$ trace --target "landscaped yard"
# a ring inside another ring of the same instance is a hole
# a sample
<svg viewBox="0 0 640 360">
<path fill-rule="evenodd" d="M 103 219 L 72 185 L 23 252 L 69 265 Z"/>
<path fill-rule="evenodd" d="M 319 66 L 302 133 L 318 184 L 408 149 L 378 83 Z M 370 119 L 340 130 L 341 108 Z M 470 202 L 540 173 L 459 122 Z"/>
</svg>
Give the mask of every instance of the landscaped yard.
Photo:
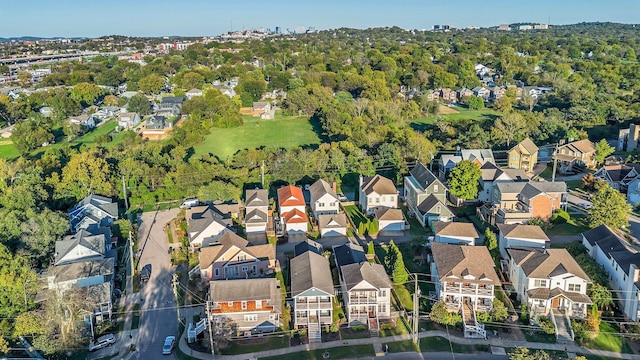
<svg viewBox="0 0 640 360">
<path fill-rule="evenodd" d="M 245 340 L 232 341 L 228 347 L 220 350 L 223 355 L 232 355 L 248 353 L 261 351 L 280 348 L 289 347 L 289 336 L 285 335 L 267 335 L 260 338 L 253 338 Z"/>
<path fill-rule="evenodd" d="M 373 345 L 369 344 L 367 345 L 358 345 L 338 347 L 324 350 L 323 349 L 312 351 L 299 352 L 282 355 L 260 358 L 263 360 L 297 360 L 301 359 L 316 360 L 324 359 L 323 354 L 328 351 L 330 359 L 360 358 L 364 357 L 375 356 Z"/>
<path fill-rule="evenodd" d="M 440 337 L 428 337 L 420 339 L 420 348 L 422 352 L 449 352 L 452 348 L 454 353 L 470 353 L 474 352 L 474 347 L 470 345 L 459 344 L 455 343 L 450 343 L 446 338 Z"/>
<path fill-rule="evenodd" d="M 243 117 L 244 124 L 239 127 L 225 129 L 219 128 L 212 128 L 210 133 L 201 144 L 193 147 L 197 155 L 210 153 L 222 159 L 226 159 L 242 149 L 250 149 L 263 147 L 274 147 L 291 148 L 297 146 L 319 144 L 321 140 L 311 121 L 305 117 L 294 117 L 282 116 L 278 111 L 274 120 L 263 120 L 252 117 Z"/>
<path fill-rule="evenodd" d="M 610 351 L 620 353 L 634 353 L 623 336 L 619 336 L 620 330 L 610 323 L 602 321 L 600 325 L 600 333 L 595 339 L 585 339 L 582 345 L 588 348 Z"/>
<path fill-rule="evenodd" d="M 583 232 L 589 229 L 589 228 L 586 222 L 586 216 L 578 214 L 572 214 L 568 222 L 563 224 L 554 224 L 550 230 L 546 231 L 547 235 L 579 235 Z"/>
<path fill-rule="evenodd" d="M 389 352 L 391 353 L 410 352 L 416 352 L 419 350 L 417 345 L 414 344 L 412 340 L 406 340 L 402 341 L 394 342 L 391 343 L 385 344 L 389 346 Z"/>
<path fill-rule="evenodd" d="M 406 287 L 407 284 L 393 284 L 394 291 L 399 299 L 402 306 L 406 309 L 411 309 L 413 306 L 413 302 L 412 295 Z M 387 253 L 387 247 L 377 246 L 375 248 L 375 253 L 380 261 L 383 262 L 385 257 Z M 403 252 L 403 259 L 406 267 L 408 261 L 412 261 L 411 259 L 407 259 L 404 257 L 404 253 L 401 248 L 401 252 Z M 387 268 L 387 274 L 389 271 Z"/>
</svg>

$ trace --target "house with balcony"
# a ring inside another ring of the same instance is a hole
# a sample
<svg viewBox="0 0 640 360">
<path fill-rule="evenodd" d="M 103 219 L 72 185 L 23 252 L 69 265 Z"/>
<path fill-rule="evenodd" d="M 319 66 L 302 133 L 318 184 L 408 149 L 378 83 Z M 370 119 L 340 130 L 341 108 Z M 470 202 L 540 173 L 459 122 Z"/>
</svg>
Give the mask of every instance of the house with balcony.
<svg viewBox="0 0 640 360">
<path fill-rule="evenodd" d="M 398 208 L 398 192 L 393 181 L 378 174 L 372 177 L 360 177 L 359 182 L 359 198 L 358 203 L 363 212 L 371 216 L 375 210 L 382 208 Z"/>
<path fill-rule="evenodd" d="M 331 272 L 328 259 L 312 251 L 307 251 L 290 260 L 291 280 L 291 295 L 293 299 L 294 314 L 293 319 L 295 328 L 306 328 L 308 336 L 310 341 L 321 341 L 321 332 L 322 326 L 330 326 L 332 322 L 333 302 L 335 294 Z"/>
<path fill-rule="evenodd" d="M 433 221 L 450 221 L 453 217 L 453 212 L 446 206 L 447 194 L 447 187 L 425 166 L 419 162 L 404 179 L 404 198 L 406 202 L 411 216 L 415 216 L 423 227 L 430 226 Z"/>
<path fill-rule="evenodd" d="M 446 180 L 450 171 L 454 168 L 456 164 L 463 160 L 471 161 L 480 167 L 487 162 L 495 163 L 495 158 L 491 149 L 459 149 L 453 154 L 443 154 L 438 161 L 439 167 L 439 172 L 438 177 L 442 180 Z"/>
<path fill-rule="evenodd" d="M 640 321 L 640 253 L 618 234 L 606 225 L 601 226 L 585 231 L 582 235 L 582 243 L 587 249 L 589 254 L 598 264 L 602 265 L 609 278 L 613 291 L 617 292 L 617 300 L 624 315 L 633 321 Z"/>
<path fill-rule="evenodd" d="M 435 283 L 436 295 L 438 300 L 443 301 L 450 312 L 461 313 L 463 320 L 465 337 L 474 338 L 486 338 L 486 331 L 483 324 L 479 323 L 476 318 L 476 312 L 490 312 L 493 306 L 494 297 L 494 288 L 502 286 L 494 267 L 494 263 L 487 248 L 483 246 L 475 246 L 455 245 L 444 243 L 431 243 L 431 249 L 432 253 L 431 272 L 432 279 Z"/>
<path fill-rule="evenodd" d="M 90 227 L 100 227 L 111 226 L 114 221 L 118 219 L 118 204 L 113 202 L 110 198 L 101 196 L 100 195 L 90 194 L 68 211 L 70 226 L 70 230 L 73 234 L 81 229 L 87 229 Z"/>
<path fill-rule="evenodd" d="M 236 324 L 240 333 L 249 332 L 253 334 L 267 332 L 273 332 L 281 326 L 282 308 L 282 293 L 279 280 L 272 278 L 258 278 L 256 279 L 249 279 L 218 281 L 211 281 L 209 285 L 209 301 L 210 317 L 214 324 L 221 324 L 228 320 Z"/>
<path fill-rule="evenodd" d="M 208 246 L 201 248 L 198 254 L 201 279 L 207 281 L 224 280 L 229 279 L 261 277 L 273 273 L 276 267 L 276 263 L 275 246 L 270 244 L 254 245 L 232 232 L 226 232 L 212 243 Z"/>
<path fill-rule="evenodd" d="M 533 169 L 537 163 L 538 157 L 538 148 L 530 138 L 526 138 L 508 151 L 508 168 L 521 169 L 529 173 L 533 173 Z"/>
<path fill-rule="evenodd" d="M 340 209 L 340 203 L 335 188 L 335 183 L 330 184 L 323 180 L 321 178 L 309 187 L 310 199 L 310 204 L 313 215 L 317 220 L 320 215 L 329 215 L 338 214 Z"/>
<path fill-rule="evenodd" d="M 263 189 L 247 189 L 245 195 L 245 216 L 244 218 L 245 230 L 247 234 L 260 234 L 266 232 L 267 228 L 269 213 L 269 206 L 268 191 Z"/>
<path fill-rule="evenodd" d="M 168 117 L 180 116 L 181 112 L 181 108 L 183 103 L 185 99 L 184 97 L 162 97 L 160 104 L 154 104 L 155 111 L 158 115 L 162 115 Z"/>
<path fill-rule="evenodd" d="M 507 249 L 513 247 L 550 248 L 550 240 L 544 231 L 539 226 L 535 225 L 511 224 L 498 224 L 497 226 L 499 230 L 498 240 L 500 255 L 502 259 L 507 259 Z"/>
<path fill-rule="evenodd" d="M 553 213 L 557 209 L 566 209 L 567 203 L 567 188 L 565 182 L 499 182 L 494 186 L 492 202 L 485 204 L 477 210 L 479 217 L 492 224 L 522 224 L 533 218 L 540 218 L 546 221 L 550 219 Z"/>
<path fill-rule="evenodd" d="M 302 190 L 300 187 L 290 185 L 279 188 L 277 192 L 280 218 L 285 227 L 287 234 L 290 235 L 306 234 L 308 227 L 307 223 L 308 219 L 306 213 L 306 205 Z"/>
<path fill-rule="evenodd" d="M 593 175 L 597 179 L 605 181 L 613 188 L 622 192 L 627 192 L 630 184 L 635 180 L 640 177 L 640 164 L 615 164 L 613 165 L 605 165 L 598 169 Z"/>
<path fill-rule="evenodd" d="M 205 247 L 211 243 L 215 242 L 218 237 L 224 233 L 233 231 L 233 222 L 230 216 L 225 216 L 209 205 L 193 207 L 187 210 L 186 217 L 188 228 L 189 243 L 192 248 Z"/>
<path fill-rule="evenodd" d="M 439 222 L 437 221 L 433 223 L 434 238 L 433 242 L 475 246 L 480 239 L 480 236 L 472 223 L 458 222 Z"/>
<path fill-rule="evenodd" d="M 480 167 L 481 174 L 480 183 L 481 189 L 478 194 L 478 200 L 484 202 L 490 202 L 493 198 L 493 191 L 496 184 L 500 182 L 525 182 L 529 181 L 529 178 L 525 171 L 521 169 L 501 168 L 491 162 L 487 162 Z"/>
<path fill-rule="evenodd" d="M 558 171 L 562 174 L 573 173 L 581 168 L 593 168 L 596 164 L 594 157 L 596 150 L 595 146 L 589 139 L 584 139 L 559 146 L 554 154 L 554 159 L 557 159 Z"/>
</svg>

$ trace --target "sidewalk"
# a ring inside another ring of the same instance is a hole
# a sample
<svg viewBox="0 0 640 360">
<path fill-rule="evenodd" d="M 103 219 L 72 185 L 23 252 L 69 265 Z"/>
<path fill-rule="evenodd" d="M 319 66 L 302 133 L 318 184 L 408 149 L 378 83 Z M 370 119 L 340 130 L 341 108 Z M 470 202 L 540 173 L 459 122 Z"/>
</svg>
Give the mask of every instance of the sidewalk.
<svg viewBox="0 0 640 360">
<path fill-rule="evenodd" d="M 449 336 L 446 331 L 436 330 L 419 332 L 419 338 L 433 337 L 440 336 L 438 337 L 449 338 L 451 342 L 469 345 L 488 345 L 506 348 L 519 346 L 534 349 L 566 351 L 574 353 L 621 359 L 636 359 L 640 360 L 640 355 L 628 354 L 599 350 L 589 349 L 573 345 L 557 344 L 507 340 L 496 338 L 486 339 L 469 339 L 456 336 Z M 285 348 L 276 349 L 238 355 L 217 355 L 215 359 L 226 360 L 241 360 L 283 355 L 291 353 L 331 348 L 341 346 L 373 344 L 375 349 L 380 349 L 382 344 L 411 339 L 409 334 L 395 336 L 334 341 L 323 343 L 313 343 Z M 188 347 L 184 333 L 179 342 L 180 350 L 184 353 L 198 359 L 211 359 L 211 354 L 193 351 Z"/>
</svg>

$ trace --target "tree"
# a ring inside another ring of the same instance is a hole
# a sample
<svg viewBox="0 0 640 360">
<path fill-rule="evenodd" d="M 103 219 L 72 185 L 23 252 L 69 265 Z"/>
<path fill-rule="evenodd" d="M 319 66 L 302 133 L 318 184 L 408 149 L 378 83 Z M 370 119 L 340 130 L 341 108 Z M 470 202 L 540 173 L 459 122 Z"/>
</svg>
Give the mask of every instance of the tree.
<svg viewBox="0 0 640 360">
<path fill-rule="evenodd" d="M 461 315 L 455 313 L 449 312 L 444 301 L 437 301 L 432 307 L 430 314 L 430 318 L 432 321 L 443 325 L 454 326 L 462 321 Z"/>
<path fill-rule="evenodd" d="M 498 245 L 498 241 L 495 233 L 488 227 L 487 227 L 485 231 L 485 244 L 487 244 L 487 247 L 489 251 L 496 249 Z"/>
<path fill-rule="evenodd" d="M 188 90 L 195 88 L 201 89 L 203 85 L 205 80 L 203 76 L 199 73 L 194 71 L 192 71 L 185 73 L 182 77 L 182 87 Z"/>
<path fill-rule="evenodd" d="M 49 122 L 38 113 L 33 113 L 29 119 L 25 121 L 21 121 L 15 124 L 11 137 L 16 147 L 21 154 L 25 154 L 43 145 L 43 144 L 52 142 L 54 138 L 52 131 L 51 123 Z"/>
<path fill-rule="evenodd" d="M 114 188 L 109 179 L 109 166 L 103 156 L 96 152 L 87 151 L 72 156 L 68 163 L 62 170 L 61 176 L 56 173 L 52 174 L 50 181 L 54 186 L 56 195 L 60 198 L 71 197 L 75 203 L 90 194 L 100 194 L 108 196 L 114 193 Z"/>
<path fill-rule="evenodd" d="M 144 93 L 150 95 L 155 95 L 159 94 L 161 90 L 165 89 L 165 80 L 162 76 L 155 74 L 151 74 L 147 76 L 140 79 L 138 83 L 139 89 Z"/>
<path fill-rule="evenodd" d="M 219 200 L 223 201 L 230 200 L 239 200 L 241 194 L 241 190 L 237 187 L 231 183 L 219 181 L 213 181 L 207 185 L 200 188 L 198 192 L 198 198 L 208 200 Z"/>
<path fill-rule="evenodd" d="M 13 255 L 5 245 L 0 244 L 0 316 L 5 317 L 13 317 L 32 308 L 34 304 L 35 295 L 39 288 L 37 277 L 36 273 L 32 270 L 26 258 L 20 255 Z"/>
<path fill-rule="evenodd" d="M 149 100 L 144 95 L 140 94 L 136 94 L 130 98 L 127 104 L 128 111 L 140 114 L 141 115 L 146 115 L 151 113 L 151 104 Z"/>
<path fill-rule="evenodd" d="M 504 114 L 504 115 L 496 120 L 495 122 L 493 131 L 495 136 L 501 139 L 509 146 L 512 141 L 519 140 L 524 137 L 526 130 L 526 122 L 524 118 L 521 114 L 514 112 Z"/>
<path fill-rule="evenodd" d="M 40 264 L 47 264 L 53 253 L 55 246 L 55 242 L 62 239 L 68 229 L 68 221 L 66 215 L 62 213 L 53 211 L 49 209 L 44 210 L 33 214 L 28 214 L 28 218 L 21 226 L 22 233 L 21 240 L 28 250 L 33 263 Z"/>
<path fill-rule="evenodd" d="M 468 100 L 468 104 L 469 108 L 476 110 L 483 109 L 484 107 L 484 101 L 482 97 L 476 96 L 471 96 Z"/>
<path fill-rule="evenodd" d="M 2 336 L 0 336 L 0 353 L 7 354 L 11 349 L 9 342 Z"/>
<path fill-rule="evenodd" d="M 605 158 L 612 154 L 615 150 L 614 147 L 610 146 L 607 141 L 607 140 L 603 138 L 595 145 L 596 151 L 595 156 L 594 154 L 594 159 L 597 163 L 602 164 L 604 163 Z"/>
<path fill-rule="evenodd" d="M 392 241 L 390 241 L 384 261 L 387 268 L 391 273 L 393 280 L 394 284 L 401 284 L 405 283 L 408 279 L 409 275 L 404 264 L 403 256 L 399 248 L 395 244 L 392 239 Z"/>
<path fill-rule="evenodd" d="M 118 104 L 118 98 L 114 95 L 106 95 L 103 101 L 105 106 L 117 106 Z"/>
<path fill-rule="evenodd" d="M 631 212 L 631 206 L 626 202 L 626 198 L 618 191 L 612 188 L 608 184 L 601 187 L 592 197 L 592 201 L 593 207 L 588 212 L 588 222 L 590 227 L 594 228 L 604 224 L 614 229 L 619 229 L 629 224 L 629 216 Z"/>
<path fill-rule="evenodd" d="M 600 284 L 594 283 L 591 288 L 590 293 L 591 291 L 590 297 L 594 305 L 595 305 L 599 308 L 603 308 L 604 309 L 614 304 L 612 294 L 610 290 L 604 286 Z"/>
<path fill-rule="evenodd" d="M 80 102 L 85 106 L 89 106 L 94 104 L 96 100 L 104 94 L 104 90 L 97 85 L 91 83 L 81 82 L 74 86 L 69 92 L 72 98 Z"/>
<path fill-rule="evenodd" d="M 14 336 L 31 336 L 39 334 L 45 334 L 46 330 L 42 316 L 39 312 L 33 311 L 28 311 L 20 314 L 16 317 L 14 325 Z"/>
<path fill-rule="evenodd" d="M 531 353 L 529 349 L 524 347 L 515 347 L 509 354 L 509 360 L 552 360 L 551 356 L 546 352 L 542 350 L 538 350 L 534 353 Z"/>
<path fill-rule="evenodd" d="M 451 194 L 452 194 L 464 200 L 468 200 L 475 199 L 478 194 L 479 180 L 481 177 L 481 172 L 479 167 L 471 161 L 464 160 L 456 164 L 449 174 L 449 180 L 450 182 L 449 187 Z"/>
<path fill-rule="evenodd" d="M 505 306 L 503 302 L 497 299 L 493 299 L 493 306 L 491 311 L 491 315 L 495 321 L 501 322 L 505 320 L 507 318 L 508 314 L 508 310 L 506 306 Z"/>
</svg>

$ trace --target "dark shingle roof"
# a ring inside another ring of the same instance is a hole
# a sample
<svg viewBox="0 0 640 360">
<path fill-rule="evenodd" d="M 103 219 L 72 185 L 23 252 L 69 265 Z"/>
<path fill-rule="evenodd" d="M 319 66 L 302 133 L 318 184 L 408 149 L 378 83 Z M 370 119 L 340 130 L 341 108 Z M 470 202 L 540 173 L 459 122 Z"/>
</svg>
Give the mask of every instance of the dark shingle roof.
<svg viewBox="0 0 640 360">
<path fill-rule="evenodd" d="M 336 193 L 333 189 L 331 185 L 322 179 L 320 179 L 312 184 L 309 189 L 311 198 L 312 201 L 316 201 L 326 194 L 328 194 L 338 201 L 338 197 Z"/>
<path fill-rule="evenodd" d="M 439 181 L 435 175 L 425 166 L 419 161 L 414 168 L 410 172 L 411 176 L 424 188 L 428 187 L 430 185 L 434 182 Z"/>
<path fill-rule="evenodd" d="M 309 239 L 306 239 L 306 240 L 300 243 L 295 246 L 294 251 L 295 256 L 298 256 L 310 251 L 315 253 L 321 255 L 323 251 L 323 247 L 324 246 L 319 243 Z"/>
<path fill-rule="evenodd" d="M 261 300 L 268 299 L 271 305 L 278 309 L 281 307 L 281 295 L 280 284 L 278 280 L 274 278 L 259 278 L 257 279 L 227 280 L 221 281 L 210 281 L 210 288 L 211 300 L 214 302 L 221 302 Z"/>
<path fill-rule="evenodd" d="M 377 289 L 384 288 L 391 288 L 391 282 L 383 266 L 382 265 L 365 261 L 361 263 L 356 263 L 345 265 L 340 267 L 341 272 L 346 285 L 347 290 L 351 290 L 355 286 L 359 284 L 363 281 L 365 281 L 372 285 Z"/>
<path fill-rule="evenodd" d="M 99 254 L 104 257 L 106 254 L 106 241 L 105 234 L 100 233 L 98 234 L 94 234 L 84 229 L 82 229 L 74 235 L 66 236 L 63 240 L 55 242 L 55 262 L 56 264 L 74 249 L 80 246 L 87 248 Z"/>
<path fill-rule="evenodd" d="M 446 207 L 446 205 L 444 204 L 432 194 L 431 194 L 425 198 L 418 206 L 417 208 L 419 212 L 423 215 L 427 213 L 437 205 L 439 204 L 442 206 Z"/>
<path fill-rule="evenodd" d="M 313 252 L 308 251 L 290 260 L 291 278 L 291 296 L 295 296 L 311 288 L 316 288 L 329 294 L 333 295 L 333 282 L 329 262 L 326 258 Z"/>
<path fill-rule="evenodd" d="M 350 264 L 363 262 L 367 261 L 364 250 L 361 246 L 349 242 L 339 246 L 334 246 L 333 250 L 336 261 L 339 267 Z"/>
<path fill-rule="evenodd" d="M 246 190 L 245 208 L 246 207 L 268 206 L 269 204 L 268 195 L 268 191 L 263 189 L 252 189 L 250 190 Z"/>
</svg>

